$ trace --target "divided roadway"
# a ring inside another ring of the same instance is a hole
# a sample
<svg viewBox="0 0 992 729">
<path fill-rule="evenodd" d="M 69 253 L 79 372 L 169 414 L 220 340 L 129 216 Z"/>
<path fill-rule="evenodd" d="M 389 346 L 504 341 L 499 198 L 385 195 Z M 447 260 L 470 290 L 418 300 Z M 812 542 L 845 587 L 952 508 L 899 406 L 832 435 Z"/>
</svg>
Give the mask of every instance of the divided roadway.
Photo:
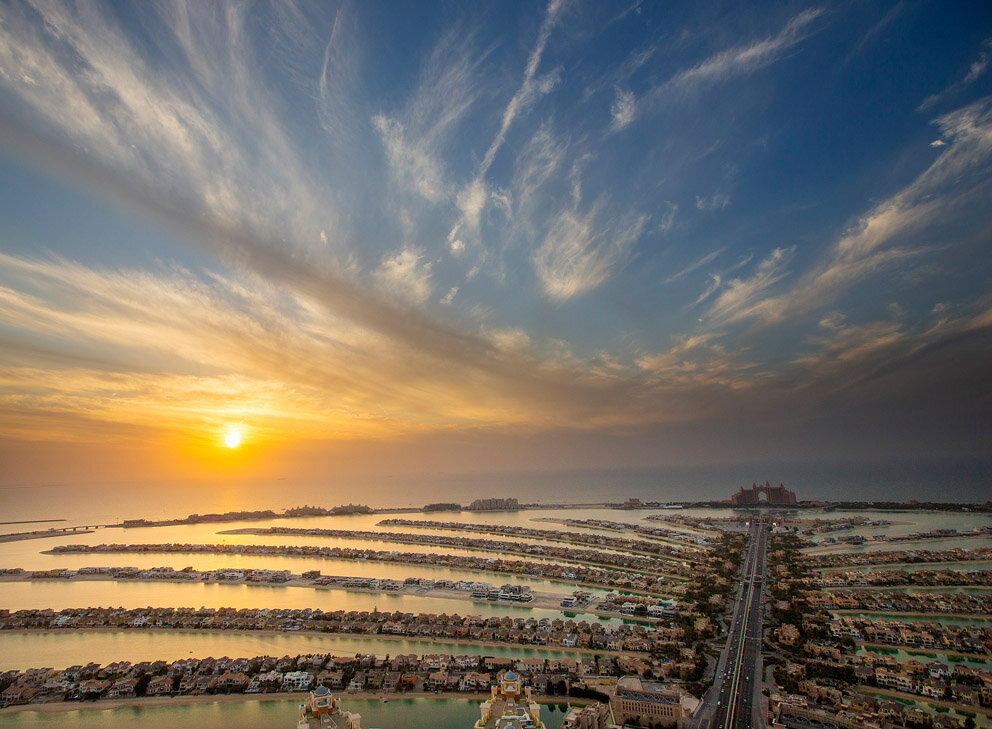
<svg viewBox="0 0 992 729">
<path fill-rule="evenodd" d="M 760 656 L 762 637 L 762 597 L 765 573 L 765 557 L 768 529 L 757 518 L 751 526 L 747 554 L 744 561 L 743 576 L 726 646 L 721 657 L 713 687 L 706 694 L 703 704 L 696 713 L 695 729 L 763 729 L 766 723 L 761 711 L 759 689 L 761 684 L 760 669 Z"/>
</svg>

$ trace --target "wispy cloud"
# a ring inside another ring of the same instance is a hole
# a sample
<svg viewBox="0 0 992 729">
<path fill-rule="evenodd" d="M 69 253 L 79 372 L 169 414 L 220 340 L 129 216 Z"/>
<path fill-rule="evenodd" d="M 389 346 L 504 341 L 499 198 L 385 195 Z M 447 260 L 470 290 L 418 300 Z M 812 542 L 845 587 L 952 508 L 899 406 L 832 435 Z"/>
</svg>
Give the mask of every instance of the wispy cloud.
<svg viewBox="0 0 992 729">
<path fill-rule="evenodd" d="M 383 259 L 376 271 L 376 275 L 387 290 L 415 303 L 422 304 L 430 298 L 432 292 L 431 275 L 431 262 L 424 260 L 423 251 L 407 248 Z"/>
<path fill-rule="evenodd" d="M 0 29 L 0 66 L 20 69 L 19 77 L 8 76 L 6 83 L 41 121 L 43 128 L 82 148 L 108 166 L 139 178 L 163 192 L 220 220 L 258 230 L 289 229 L 295 241 L 315 241 L 320 228 L 334 229 L 335 214 L 308 166 L 285 133 L 278 111 L 283 100 L 252 79 L 264 74 L 252 52 L 244 9 L 229 7 L 217 13 L 190 8 L 157 15 L 146 7 L 174 62 L 190 69 L 191 75 L 182 81 L 149 64 L 138 46 L 115 21 L 91 9 L 52 3 L 39 6 L 12 5 Z M 247 145 L 254 153 L 244 154 Z"/>
<path fill-rule="evenodd" d="M 390 166 L 400 185 L 415 192 L 427 200 L 436 203 L 447 197 L 448 193 L 444 183 L 444 176 L 438 158 L 421 144 L 406 139 L 403 126 L 400 122 L 378 115 L 372 118 L 372 123 L 381 135 L 387 154 Z"/>
<path fill-rule="evenodd" d="M 617 87 L 615 99 L 611 107 L 611 130 L 616 131 L 622 129 L 632 123 L 635 117 L 636 109 L 636 99 L 634 95 L 631 91 Z"/>
<path fill-rule="evenodd" d="M 723 248 L 710 252 L 664 280 L 664 283 L 669 284 L 684 277 L 689 274 L 710 263 L 716 259 L 724 250 Z"/>
<path fill-rule="evenodd" d="M 810 33 L 810 27 L 816 19 L 823 15 L 823 9 L 808 9 L 795 16 L 775 35 L 763 40 L 727 49 L 711 56 L 692 67 L 678 73 L 656 89 L 651 95 L 656 98 L 662 98 L 670 94 L 695 92 L 718 83 L 722 83 L 737 77 L 752 73 L 778 60 L 787 51 L 805 39 Z"/>
<path fill-rule="evenodd" d="M 434 47 L 412 92 L 400 109 L 371 116 L 372 125 L 379 131 L 388 157 L 393 180 L 402 191 L 417 195 L 433 203 L 451 199 L 456 194 L 457 184 L 449 181 L 444 162 L 445 152 L 451 137 L 478 99 L 479 69 L 487 57 L 487 50 L 477 50 L 473 44 L 474 34 L 457 26 L 445 33 Z"/>
<path fill-rule="evenodd" d="M 691 305 L 690 308 L 697 306 L 708 299 L 721 288 L 722 280 L 722 276 L 718 274 L 710 274 L 710 281 L 706 288 L 703 291 Z"/>
<path fill-rule="evenodd" d="M 497 153 L 505 141 L 506 135 L 516 118 L 536 101 L 541 96 L 550 92 L 557 80 L 557 74 L 552 73 L 543 77 L 536 76 L 548 41 L 565 5 L 568 0 L 551 0 L 547 6 L 537 39 L 528 59 L 521 84 L 503 111 L 500 126 L 481 163 L 478 174 L 480 177 L 485 176 L 492 164 Z"/>
<path fill-rule="evenodd" d="M 696 196 L 696 209 L 702 212 L 719 211 L 725 209 L 730 203 L 730 199 L 727 195 L 720 193 L 716 193 L 710 196 Z"/>
<path fill-rule="evenodd" d="M 551 298 L 559 301 L 568 299 L 598 286 L 608 277 L 614 266 L 625 259 L 630 249 L 639 237 L 647 220 L 646 216 L 627 217 L 612 222 L 604 221 L 600 206 L 595 206 L 584 215 L 573 210 L 565 210 L 550 221 L 543 241 L 534 254 L 534 265 L 544 291 Z"/>
<path fill-rule="evenodd" d="M 984 75 L 992 59 L 992 38 L 987 38 L 983 43 L 983 47 L 974 61 L 970 65 L 967 74 L 942 91 L 928 96 L 922 101 L 918 108 L 919 111 L 928 111 L 945 99 L 959 93 L 979 78 Z"/>
<path fill-rule="evenodd" d="M 707 313 L 707 318 L 717 323 L 726 323 L 753 316 L 766 305 L 764 297 L 770 289 L 788 275 L 787 265 L 794 252 L 794 248 L 775 248 L 768 257 L 761 261 L 751 276 L 744 278 L 735 278 L 728 281 L 726 287 L 713 303 Z"/>
<path fill-rule="evenodd" d="M 851 286 L 902 261 L 932 252 L 932 246 L 911 242 L 930 227 L 951 219 L 965 206 L 975 206 L 992 191 L 992 185 L 986 173 L 992 157 L 992 96 L 981 100 L 943 116 L 935 121 L 947 143 L 932 164 L 911 183 L 895 194 L 876 205 L 831 247 L 825 258 L 801 275 L 793 287 L 782 293 L 771 296 L 771 287 L 783 278 L 767 260 L 760 265 L 758 275 L 748 280 L 735 279 L 727 284 L 731 288 L 718 298 L 710 314 L 719 321 L 757 320 L 765 324 L 779 323 L 789 317 L 797 317 L 830 303 Z"/>
<path fill-rule="evenodd" d="M 536 41 L 528 57 L 521 83 L 502 111 L 500 125 L 473 177 L 458 194 L 456 204 L 462 214 L 460 219 L 451 229 L 448 235 L 449 241 L 464 237 L 467 232 L 478 237 L 481 217 L 492 194 L 485 180 L 497 154 L 504 144 L 507 134 L 519 116 L 524 113 L 541 97 L 551 92 L 558 80 L 558 71 L 553 71 L 543 76 L 537 75 L 546 46 L 568 0 L 551 0 L 546 8 Z"/>
</svg>

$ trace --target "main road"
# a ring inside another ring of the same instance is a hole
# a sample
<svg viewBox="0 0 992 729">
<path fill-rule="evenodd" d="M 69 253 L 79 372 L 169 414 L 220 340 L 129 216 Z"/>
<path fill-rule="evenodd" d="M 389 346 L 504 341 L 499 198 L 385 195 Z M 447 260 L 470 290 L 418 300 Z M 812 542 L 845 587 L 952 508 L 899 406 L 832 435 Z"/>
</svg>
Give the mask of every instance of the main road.
<svg viewBox="0 0 992 729">
<path fill-rule="evenodd" d="M 753 519 L 750 529 L 750 538 L 742 572 L 742 578 L 726 646 L 719 662 L 713 687 L 706 694 L 703 704 L 696 713 L 695 729 L 763 729 L 766 723 L 760 707 L 760 656 L 762 637 L 762 597 L 764 582 L 767 529 L 760 519 Z"/>
</svg>

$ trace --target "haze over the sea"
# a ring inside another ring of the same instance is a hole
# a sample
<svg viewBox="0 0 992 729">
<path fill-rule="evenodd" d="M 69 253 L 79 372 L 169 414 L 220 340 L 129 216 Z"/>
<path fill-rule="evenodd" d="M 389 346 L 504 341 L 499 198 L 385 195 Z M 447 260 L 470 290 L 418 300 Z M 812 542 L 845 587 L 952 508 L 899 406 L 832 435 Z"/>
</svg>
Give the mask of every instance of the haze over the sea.
<svg viewBox="0 0 992 729">
<path fill-rule="evenodd" d="M 863 501 L 932 501 L 982 503 L 988 501 L 992 461 L 946 459 L 925 461 L 826 463 L 755 463 L 746 465 L 624 469 L 590 469 L 535 472 L 457 473 L 301 479 L 249 480 L 124 483 L 84 486 L 61 484 L 0 488 L 0 500 L 5 506 L 5 519 L 63 518 L 76 523 L 117 523 L 126 518 L 166 519 L 206 513 L 260 509 L 278 510 L 305 504 L 328 506 L 356 502 L 375 507 L 419 507 L 432 502 L 448 501 L 466 505 L 476 498 L 515 497 L 522 503 L 599 503 L 637 498 L 645 502 L 724 500 L 739 487 L 769 480 L 785 483 L 796 490 L 800 500 Z"/>
</svg>

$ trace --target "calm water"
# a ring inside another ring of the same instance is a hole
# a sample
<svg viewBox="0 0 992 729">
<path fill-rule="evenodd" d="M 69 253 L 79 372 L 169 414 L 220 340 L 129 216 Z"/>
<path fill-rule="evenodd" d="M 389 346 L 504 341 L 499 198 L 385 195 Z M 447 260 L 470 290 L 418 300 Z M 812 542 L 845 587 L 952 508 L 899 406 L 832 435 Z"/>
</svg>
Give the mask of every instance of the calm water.
<svg viewBox="0 0 992 729">
<path fill-rule="evenodd" d="M 923 614 L 880 613 L 858 612 L 847 613 L 831 612 L 833 617 L 860 618 L 868 618 L 876 621 L 887 620 L 906 623 L 921 622 L 929 622 L 944 625 L 950 625 L 987 627 L 992 621 L 992 616 L 982 615 L 967 617 L 957 617 Z"/>
<path fill-rule="evenodd" d="M 855 566 L 839 568 L 824 568 L 830 570 L 839 569 L 845 571 L 854 571 L 897 570 L 910 572 L 920 570 L 932 570 L 937 569 L 941 570 L 958 571 L 986 570 L 992 568 L 992 562 L 986 561 L 964 561 L 962 562 L 948 562 L 936 564 L 929 564 L 925 563 L 919 564 L 881 565 Z"/>
<path fill-rule="evenodd" d="M 294 700 L 254 701 L 155 707 L 132 707 L 100 710 L 92 709 L 59 713 L 25 712 L 1 716 L 3 725 L 23 729 L 103 729 L 107 727 L 140 727 L 144 729 L 173 729 L 177 727 L 194 727 L 202 729 L 291 729 L 296 723 L 298 701 Z M 387 702 L 349 699 L 346 695 L 342 701 L 344 709 L 362 714 L 362 727 L 369 729 L 464 729 L 473 725 L 480 715 L 478 702 L 454 699 L 391 699 Z M 558 729 L 563 718 L 563 712 L 541 705 L 542 720 L 549 729 Z"/>
<path fill-rule="evenodd" d="M 838 537 L 857 535 L 868 537 L 878 535 L 899 536 L 928 531 L 932 529 L 946 529 L 967 530 L 992 524 L 992 515 L 985 513 L 886 511 L 870 511 L 866 512 L 846 511 L 837 511 L 830 514 L 818 514 L 818 518 L 861 516 L 874 520 L 883 520 L 895 523 L 875 527 L 865 526 L 815 537 L 814 541 L 820 541 L 831 536 Z"/>
<path fill-rule="evenodd" d="M 569 656 L 576 658 L 580 655 L 559 650 L 538 648 L 514 648 L 496 645 L 478 646 L 415 640 L 362 639 L 343 636 L 302 634 L 224 633 L 151 630 L 147 631 L 27 632 L 0 632 L 0 671 L 30 667 L 48 667 L 60 669 L 93 661 L 103 664 L 125 659 L 132 662 L 163 660 L 170 661 L 188 657 L 240 657 L 327 654 L 350 656 L 360 653 L 382 656 L 414 653 L 419 656 L 434 653 L 456 655 L 507 656 L 517 658 L 553 658 Z"/>
<path fill-rule="evenodd" d="M 203 571 L 230 568 L 239 569 L 286 569 L 296 574 L 311 570 L 318 570 L 325 575 L 368 577 L 402 580 L 409 576 L 437 579 L 476 581 L 483 580 L 498 585 L 506 583 L 526 585 L 539 592 L 570 594 L 575 587 L 567 583 L 505 573 L 487 573 L 476 570 L 463 570 L 420 564 L 406 564 L 352 560 L 333 560 L 291 556 L 154 553 L 85 553 L 45 554 L 34 551 L 21 556 L 7 555 L 6 550 L 0 549 L 0 564 L 5 567 L 20 567 L 28 570 L 77 569 L 88 566 L 149 568 L 163 566 L 179 570 L 189 566 Z M 596 588 L 584 588 L 595 595 L 606 595 L 608 590 Z M 23 546 L 26 542 L 0 543 L 0 548 L 15 544 Z M 28 540 L 37 548 L 42 540 Z"/>
<path fill-rule="evenodd" d="M 975 660 L 958 657 L 951 658 L 944 653 L 937 651 L 918 651 L 914 650 L 866 648 L 860 645 L 856 651 L 856 655 L 876 654 L 894 657 L 900 664 L 912 659 L 925 663 L 935 659 L 938 659 L 952 667 L 958 664 L 982 670 L 992 670 L 992 659 L 986 660 Z"/>
<path fill-rule="evenodd" d="M 980 547 L 987 548 L 992 547 L 992 536 L 984 536 L 972 537 L 898 542 L 894 543 L 881 542 L 858 545 L 836 545 L 829 547 L 817 547 L 812 550 L 805 550 L 812 554 L 849 553 L 864 553 L 880 551 L 917 550 L 929 550 L 972 549 Z"/>
<path fill-rule="evenodd" d="M 324 611 L 377 609 L 381 612 L 443 613 L 465 615 L 563 618 L 562 611 L 555 609 L 546 609 L 478 601 L 387 593 L 375 593 L 264 585 L 208 583 L 77 581 L 33 580 L 25 582 L 2 583 L 0 606 L 11 610 L 100 606 L 133 609 L 146 607 L 277 608 L 299 609 L 316 608 Z M 604 625 L 619 622 L 615 619 L 601 620 Z M 601 619 L 590 615 L 588 621 Z"/>
</svg>

